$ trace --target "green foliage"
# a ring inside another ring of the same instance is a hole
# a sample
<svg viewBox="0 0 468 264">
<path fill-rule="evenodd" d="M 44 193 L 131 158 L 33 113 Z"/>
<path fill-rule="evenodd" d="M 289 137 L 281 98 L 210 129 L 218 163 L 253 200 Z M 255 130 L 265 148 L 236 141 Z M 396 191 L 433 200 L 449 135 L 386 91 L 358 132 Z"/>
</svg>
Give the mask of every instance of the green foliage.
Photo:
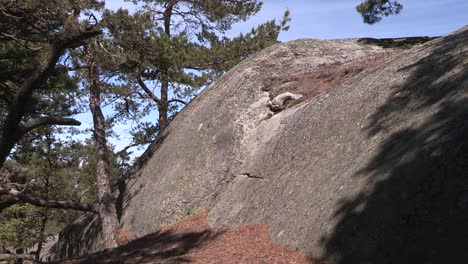
<svg viewBox="0 0 468 264">
<path fill-rule="evenodd" d="M 209 45 L 200 47 L 194 51 L 195 56 L 187 63 L 188 68 L 198 69 L 212 71 L 216 77 L 218 76 L 236 65 L 242 60 L 255 53 L 273 44 L 277 43 L 277 39 L 280 32 L 290 29 L 287 24 L 290 20 L 290 13 L 287 9 L 283 18 L 279 23 L 274 20 L 268 21 L 245 34 L 241 34 L 231 39 L 226 37 L 219 37 L 214 34 L 209 34 L 205 32 L 205 41 L 208 41 Z"/>
<path fill-rule="evenodd" d="M 8 248 L 28 248 L 39 242 L 40 236 L 39 237 L 41 225 L 38 219 L 42 218 L 41 209 L 27 204 L 10 206 L 9 208 L 4 210 L 0 216 L 0 244 Z"/>
<path fill-rule="evenodd" d="M 9 182 L 15 182 L 21 184 L 26 184 L 32 181 L 34 182 L 34 189 L 29 190 L 37 195 L 51 199 L 62 200 L 71 200 L 84 203 L 94 203 L 97 201 L 96 192 L 96 166 L 97 158 L 94 149 L 94 144 L 92 140 L 79 141 L 75 140 L 69 141 L 60 139 L 56 129 L 45 128 L 29 134 L 19 142 L 11 160 L 7 163 L 3 171 L 8 171 L 9 178 Z M 121 169 L 116 156 L 111 153 L 110 157 L 112 181 L 116 182 L 121 175 Z"/>
<path fill-rule="evenodd" d="M 103 2 L 95 0 L 57 0 L 45 1 L 23 0 L 0 0 L 0 90 L 0 124 L 4 121 L 8 111 L 14 103 L 15 95 L 26 81 L 43 62 L 44 55 L 54 46 L 58 39 L 65 39 L 78 29 L 97 23 L 104 29 L 105 35 L 88 43 L 95 51 L 94 55 L 99 63 L 104 103 L 114 107 L 115 114 L 108 119 L 107 129 L 112 132 L 114 122 L 134 122 L 131 133 L 135 144 L 144 144 L 149 142 L 157 135 L 162 112 L 170 118 L 179 111 L 184 101 L 188 102 L 204 87 L 240 61 L 260 50 L 277 42 L 279 32 L 288 29 L 289 11 L 281 21 L 268 21 L 246 33 L 229 39 L 224 35 L 234 23 L 244 21 L 259 11 L 262 5 L 261 1 L 214 0 L 134 1 L 142 6 L 134 15 L 125 10 L 105 11 L 100 22 L 92 13 L 103 11 Z M 96 165 L 97 159 L 92 141 L 65 140 L 63 129 L 51 126 L 41 126 L 25 134 L 15 147 L 6 163 L 0 170 L 0 187 L 13 186 L 23 193 L 48 199 L 67 200 L 84 203 L 96 203 Z M 81 112 L 88 103 L 85 88 L 89 85 L 87 71 L 71 70 L 70 67 L 81 68 L 86 61 L 84 49 L 79 47 L 84 43 L 74 43 L 73 47 L 66 51 L 52 70 L 47 72 L 45 81 L 36 87 L 26 110 L 21 114 L 23 124 L 36 117 L 66 117 Z M 77 217 L 77 212 L 34 207 L 15 200 L 15 205 L 0 210 L 0 244 L 12 248 L 27 248 L 40 241 Z M 112 151 L 110 156 L 112 181 L 116 181 L 127 168 Z M 160 119 L 144 120 L 154 109 L 159 111 Z M 153 93 L 143 90 L 140 81 L 148 86 Z M 124 155 L 120 155 L 121 161 L 129 158 Z M 2 195 L 0 203 L 6 199 Z"/>
<path fill-rule="evenodd" d="M 97 203 L 96 186 L 96 156 L 92 140 L 81 141 L 65 141 L 59 137 L 57 129 L 43 128 L 26 135 L 24 139 L 19 142 L 11 158 L 0 171 L 0 181 L 14 183 L 19 186 L 26 193 L 45 198 L 59 200 L 65 200 L 86 203 Z M 57 233 L 66 225 L 78 217 L 82 213 L 70 210 L 40 208 L 19 202 L 17 204 L 6 209 L 0 210 L 0 244 L 13 249 L 30 247 L 45 238 Z M 112 181 L 116 182 L 122 171 L 115 155 L 111 155 L 111 169 Z M 46 223 L 43 231 L 40 230 L 42 223 L 46 216 Z"/>
<path fill-rule="evenodd" d="M 204 87 L 245 58 L 258 51 L 277 42 L 279 31 L 288 30 L 289 11 L 285 12 L 284 18 L 280 21 L 268 21 L 254 28 L 249 32 L 230 39 L 224 35 L 234 23 L 244 21 L 259 11 L 262 5 L 261 1 L 214 0 L 180 1 L 148 1 L 131 1 L 143 5 L 134 15 L 123 9 L 115 11 L 106 10 L 103 17 L 103 24 L 108 31 L 103 38 L 99 40 L 100 48 L 97 57 L 105 76 L 113 76 L 117 82 L 112 86 L 111 97 L 121 99 L 115 101 L 115 111 L 122 114 L 119 120 L 134 120 L 135 124 L 131 133 L 134 137 L 133 144 L 149 143 L 159 131 L 158 119 L 152 116 L 150 124 L 146 117 L 158 111 L 159 117 L 167 115 L 170 120 L 183 106 L 182 101 L 188 102 Z M 139 79 L 151 90 L 152 95 L 143 90 Z"/>
<path fill-rule="evenodd" d="M 382 20 L 383 17 L 391 15 L 399 14 L 403 7 L 401 4 L 396 1 L 386 0 L 366 0 L 359 5 L 355 8 L 362 16 L 364 22 L 370 24 L 374 24 Z"/>
<path fill-rule="evenodd" d="M 0 52 L 0 122 L 2 130 L 9 109 L 16 109 L 18 102 L 14 100 L 19 90 L 43 62 L 44 57 L 60 39 L 64 39 L 79 28 L 82 28 L 89 23 L 86 19 L 79 19 L 80 16 L 86 18 L 90 16 L 90 12 L 101 9 L 103 5 L 102 1 L 90 0 L 79 1 L 69 0 L 35 1 L 31 0 L 0 0 Z M 83 91 L 79 89 L 79 79 L 70 75 L 65 66 L 57 65 L 47 73 L 45 81 L 33 88 L 34 92 L 19 112 L 23 118 L 23 124 L 34 118 L 45 117 L 67 117 L 82 111 L 81 99 Z M 34 140 L 29 143 L 27 139 L 23 139 L 23 146 L 34 144 L 39 141 Z M 61 58 L 62 62 L 67 60 L 65 53 Z M 36 136 L 31 134 L 26 138 L 33 138 Z M 13 151 L 17 151 L 21 146 L 17 146 Z M 0 139 L 4 138 L 1 134 Z"/>
</svg>

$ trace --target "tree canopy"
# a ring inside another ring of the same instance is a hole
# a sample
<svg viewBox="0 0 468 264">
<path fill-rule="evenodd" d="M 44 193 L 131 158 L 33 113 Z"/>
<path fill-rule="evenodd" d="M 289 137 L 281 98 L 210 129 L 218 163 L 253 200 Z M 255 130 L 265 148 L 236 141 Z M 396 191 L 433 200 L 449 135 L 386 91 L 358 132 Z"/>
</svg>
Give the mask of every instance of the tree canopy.
<svg viewBox="0 0 468 264">
<path fill-rule="evenodd" d="M 399 2 L 390 0 L 365 0 L 355 8 L 360 13 L 362 17 L 364 22 L 368 24 L 374 24 L 382 20 L 382 18 L 391 15 L 395 15 L 400 13 L 403 7 Z"/>
<path fill-rule="evenodd" d="M 285 13 L 283 20 L 278 22 L 273 20 L 258 26 L 247 33 L 230 39 L 224 35 L 230 29 L 233 23 L 243 21 L 258 12 L 262 4 L 258 1 L 217 1 L 133 1 L 142 5 L 133 15 L 128 10 L 120 9 L 116 11 L 107 10 L 103 15 L 108 33 L 103 36 L 101 42 L 104 47 L 96 60 L 101 61 L 102 69 L 105 75 L 114 76 L 119 80 L 120 86 L 114 84 L 114 96 L 121 99 L 115 104 L 116 111 L 136 121 L 133 132 L 134 144 L 149 143 L 160 130 L 165 128 L 172 117 L 198 93 L 199 89 L 209 84 L 217 77 L 246 57 L 276 42 L 280 31 L 286 30 L 290 12 Z M 144 117 L 155 113 L 159 115 L 150 118 L 151 122 L 140 122 Z"/>
</svg>

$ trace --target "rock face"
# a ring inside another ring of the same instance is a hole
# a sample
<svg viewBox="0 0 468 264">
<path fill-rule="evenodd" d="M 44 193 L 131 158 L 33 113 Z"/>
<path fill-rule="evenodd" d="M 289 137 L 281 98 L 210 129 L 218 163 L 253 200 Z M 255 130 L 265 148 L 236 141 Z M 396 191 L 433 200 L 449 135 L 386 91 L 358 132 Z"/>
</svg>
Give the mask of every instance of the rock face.
<svg viewBox="0 0 468 264">
<path fill-rule="evenodd" d="M 103 242 L 100 238 L 101 234 L 101 226 L 99 218 L 92 214 L 84 214 L 73 222 L 65 227 L 56 238 L 54 238 L 44 244 L 41 256 L 41 260 L 44 261 L 59 260 L 71 257 L 84 255 L 96 251 L 103 249 L 105 246 Z"/>
<path fill-rule="evenodd" d="M 261 160 L 267 147 L 274 145 L 281 132 L 289 129 L 282 124 L 303 107 L 298 105 L 275 115 L 268 107 L 268 101 L 283 89 L 298 93 L 300 78 L 323 68 L 329 68 L 361 60 L 374 60 L 390 53 L 378 47 L 357 44 L 357 40 L 330 41 L 308 40 L 299 41 L 276 45 L 245 61 L 226 74 L 205 90 L 173 120 L 162 136 L 149 148 L 141 162 L 144 166 L 135 169 L 127 185 L 123 208 L 122 222 L 137 237 L 156 230 L 185 216 L 214 205 L 219 202 L 224 203 L 223 194 L 244 179 L 250 186 L 257 186 L 260 182 L 256 176 L 273 181 L 264 169 L 272 164 Z M 320 93 L 327 89 L 311 87 L 312 92 Z M 284 138 L 278 140 L 293 145 L 298 143 Z M 225 209 L 232 215 L 239 210 Z M 302 115 L 300 123 L 305 121 Z M 241 205 L 231 204 L 237 208 Z"/>
<path fill-rule="evenodd" d="M 383 48 L 380 41 L 342 40 L 300 40 L 273 46 L 244 61 L 207 88 L 175 118 L 165 132 L 149 148 L 130 175 L 124 192 L 121 223 L 136 238 L 153 232 L 186 216 L 208 208 L 208 223 L 215 228 L 267 222 L 273 242 L 334 263 L 448 263 L 467 258 L 468 228 L 468 26 L 449 35 L 406 50 Z M 269 101 L 284 93 L 303 95 L 285 102 L 279 112 L 269 110 Z"/>
</svg>

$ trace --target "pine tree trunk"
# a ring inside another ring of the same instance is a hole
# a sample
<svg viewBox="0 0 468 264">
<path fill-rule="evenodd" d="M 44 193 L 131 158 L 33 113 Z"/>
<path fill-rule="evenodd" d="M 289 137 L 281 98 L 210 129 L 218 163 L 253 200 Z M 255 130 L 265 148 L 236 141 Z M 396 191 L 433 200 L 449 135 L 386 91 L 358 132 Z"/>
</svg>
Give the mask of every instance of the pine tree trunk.
<svg viewBox="0 0 468 264">
<path fill-rule="evenodd" d="M 168 121 L 168 93 L 169 83 L 167 79 L 167 74 L 162 77 L 164 78 L 161 85 L 161 103 L 158 110 L 159 114 L 159 120 L 158 124 L 159 128 L 159 132 L 161 132 L 166 128 Z M 162 73 L 165 74 L 167 73 Z"/>
<path fill-rule="evenodd" d="M 98 206 L 98 214 L 99 214 L 102 226 L 102 231 L 104 243 L 106 248 L 113 248 L 117 246 L 116 237 L 117 231 L 119 226 L 116 211 L 114 198 L 112 195 L 110 185 L 110 165 L 106 140 L 105 123 L 104 116 L 102 112 L 100 99 L 101 91 L 98 68 L 93 56 L 91 48 L 89 44 L 86 48 L 87 64 L 89 68 L 90 94 L 90 108 L 93 117 L 94 131 L 95 150 L 97 157 L 97 168 L 96 172 L 97 182 Z"/>
<path fill-rule="evenodd" d="M 25 251 L 24 252 L 24 248 L 18 248 L 20 249 L 16 249 L 15 252 L 17 255 L 21 256 L 23 255 Z M 23 264 L 24 262 L 24 258 L 22 257 L 18 257 L 15 262 L 15 264 Z"/>
<path fill-rule="evenodd" d="M 46 171 L 46 175 L 44 184 L 45 190 L 45 196 L 48 200 L 49 196 L 50 180 L 50 175 L 54 172 L 54 168 L 52 158 L 52 141 L 51 137 L 52 137 L 50 130 L 45 136 L 46 138 L 45 143 L 46 141 L 46 158 L 47 162 Z M 45 207 L 45 209 L 41 211 L 42 213 L 41 225 L 39 233 L 39 240 L 35 257 L 37 263 L 40 263 L 41 254 L 45 240 L 45 231 L 48 220 L 49 209 Z"/>
<path fill-rule="evenodd" d="M 159 115 L 159 123 L 158 121 L 159 129 L 160 134 L 166 127 L 168 123 L 168 102 L 169 80 L 168 76 L 169 72 L 169 67 L 164 67 L 162 71 L 161 94 L 161 103 L 158 109 Z M 169 1 L 164 12 L 164 31 L 168 38 L 171 39 L 171 31 L 170 26 L 173 9 L 177 1 Z"/>
<path fill-rule="evenodd" d="M 45 213 L 42 219 L 39 234 L 39 240 L 36 253 L 35 254 L 35 258 L 37 263 L 41 262 L 40 261 L 41 253 L 43 246 L 43 245 L 45 238 L 45 228 L 48 220 L 47 213 Z M 47 212 L 47 208 L 45 211 Z"/>
</svg>

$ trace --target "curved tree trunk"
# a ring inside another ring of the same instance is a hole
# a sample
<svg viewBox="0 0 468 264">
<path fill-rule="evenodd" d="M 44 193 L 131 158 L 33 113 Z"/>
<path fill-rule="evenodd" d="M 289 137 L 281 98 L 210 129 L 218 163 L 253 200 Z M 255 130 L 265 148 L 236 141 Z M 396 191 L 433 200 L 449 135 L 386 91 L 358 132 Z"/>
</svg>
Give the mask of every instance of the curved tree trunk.
<svg viewBox="0 0 468 264">
<path fill-rule="evenodd" d="M 116 212 L 115 204 L 115 200 L 111 192 L 110 183 L 110 167 L 107 144 L 106 142 L 105 121 L 101 108 L 101 103 L 100 99 L 101 93 L 101 88 L 99 78 L 99 71 L 93 55 L 91 46 L 89 44 L 86 48 L 86 54 L 87 64 L 89 68 L 90 94 L 90 108 L 93 118 L 94 130 L 93 132 L 95 144 L 95 150 L 97 157 L 97 166 L 96 175 L 97 179 L 98 211 L 102 225 L 103 240 L 106 248 L 112 248 L 117 246 L 116 236 L 119 225 Z"/>
<path fill-rule="evenodd" d="M 1 125 L 0 123 L 0 168 L 2 168 L 7 158 L 17 142 L 22 136 L 22 130 L 21 123 L 32 102 L 33 96 L 33 92 L 45 82 L 47 78 L 66 49 L 82 41 L 98 35 L 102 32 L 98 30 L 91 29 L 84 31 L 79 31 L 69 37 L 57 40 L 43 56 L 42 61 L 32 73 L 24 82 L 14 96 L 10 105 L 5 119 Z M 54 122 L 48 122 L 48 125 L 54 125 Z M 31 128 L 35 128 L 41 125 L 37 125 Z M 77 125 L 78 123 L 71 124 Z"/>
<path fill-rule="evenodd" d="M 164 65 L 162 70 L 161 91 L 161 103 L 158 108 L 159 116 L 158 127 L 159 125 L 159 134 L 165 129 L 168 124 L 168 107 L 169 101 L 168 97 L 169 89 L 169 67 Z M 174 6 L 177 4 L 178 0 L 170 0 L 166 5 L 164 13 L 164 32 L 170 40 L 171 37 L 171 19 Z"/>
</svg>

